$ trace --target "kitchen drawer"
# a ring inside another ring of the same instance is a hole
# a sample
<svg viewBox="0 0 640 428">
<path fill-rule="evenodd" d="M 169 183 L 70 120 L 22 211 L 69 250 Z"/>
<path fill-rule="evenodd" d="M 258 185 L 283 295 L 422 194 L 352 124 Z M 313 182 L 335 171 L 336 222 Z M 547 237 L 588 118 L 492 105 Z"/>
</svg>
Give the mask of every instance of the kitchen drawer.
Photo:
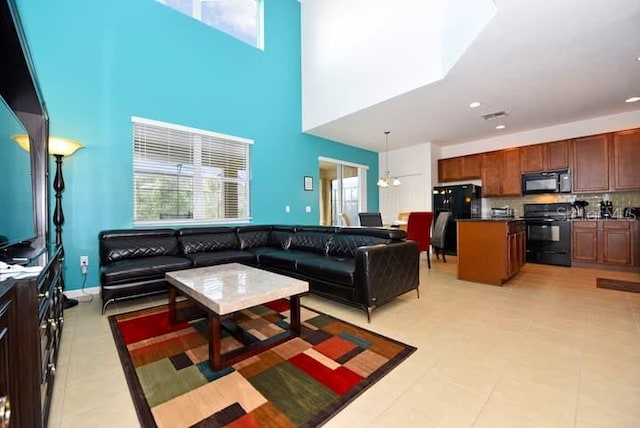
<svg viewBox="0 0 640 428">
<path fill-rule="evenodd" d="M 629 230 L 630 228 L 630 222 L 628 221 L 624 221 L 606 220 L 604 221 L 603 222 L 603 229 L 608 230 L 614 229 L 619 230 Z"/>
<path fill-rule="evenodd" d="M 574 229 L 589 229 L 596 230 L 597 228 L 598 222 L 596 221 L 573 221 L 572 224 Z"/>
</svg>

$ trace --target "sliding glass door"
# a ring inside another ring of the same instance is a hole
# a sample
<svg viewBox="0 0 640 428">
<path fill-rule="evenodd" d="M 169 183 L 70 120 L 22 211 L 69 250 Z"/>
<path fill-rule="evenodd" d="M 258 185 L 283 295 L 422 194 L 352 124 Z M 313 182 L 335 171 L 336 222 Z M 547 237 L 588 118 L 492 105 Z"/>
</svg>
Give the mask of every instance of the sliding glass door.
<svg viewBox="0 0 640 428">
<path fill-rule="evenodd" d="M 359 165 L 328 159 L 320 158 L 320 224 L 325 225 L 354 225 L 358 225 L 358 213 L 365 210 L 366 204 L 366 167 Z"/>
</svg>

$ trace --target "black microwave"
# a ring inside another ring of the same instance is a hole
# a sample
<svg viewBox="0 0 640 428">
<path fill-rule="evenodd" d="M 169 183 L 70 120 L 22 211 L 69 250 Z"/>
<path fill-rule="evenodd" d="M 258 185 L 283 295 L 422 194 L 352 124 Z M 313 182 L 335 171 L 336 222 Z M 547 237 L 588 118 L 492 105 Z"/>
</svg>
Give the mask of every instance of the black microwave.
<svg viewBox="0 0 640 428">
<path fill-rule="evenodd" d="M 528 194 L 555 193 L 571 193 L 572 187 L 571 176 L 568 170 L 562 170 L 558 171 L 553 171 L 528 174 L 522 174 L 522 194 Z"/>
</svg>

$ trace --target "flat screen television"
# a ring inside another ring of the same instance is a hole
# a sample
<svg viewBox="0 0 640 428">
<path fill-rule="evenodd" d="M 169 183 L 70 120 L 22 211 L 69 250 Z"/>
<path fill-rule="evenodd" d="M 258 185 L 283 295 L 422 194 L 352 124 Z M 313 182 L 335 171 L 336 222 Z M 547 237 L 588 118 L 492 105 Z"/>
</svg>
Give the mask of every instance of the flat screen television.
<svg viewBox="0 0 640 428">
<path fill-rule="evenodd" d="M 0 249 L 14 245 L 27 244 L 37 236 L 35 217 L 31 163 L 30 153 L 22 149 L 10 136 L 27 133 L 24 127 L 4 100 L 0 97 Z"/>
</svg>

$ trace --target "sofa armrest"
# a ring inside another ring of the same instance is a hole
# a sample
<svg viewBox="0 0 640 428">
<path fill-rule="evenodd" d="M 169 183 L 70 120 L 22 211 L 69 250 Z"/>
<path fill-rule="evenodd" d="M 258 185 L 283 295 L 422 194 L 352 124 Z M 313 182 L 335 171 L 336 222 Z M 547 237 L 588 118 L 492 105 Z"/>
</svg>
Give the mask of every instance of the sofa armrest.
<svg viewBox="0 0 640 428">
<path fill-rule="evenodd" d="M 358 248 L 356 252 L 355 275 L 355 285 L 358 293 L 362 293 L 362 301 L 369 307 L 379 306 L 395 297 L 418 287 L 419 283 L 419 244 L 413 240 L 394 243 L 368 246 Z"/>
</svg>

